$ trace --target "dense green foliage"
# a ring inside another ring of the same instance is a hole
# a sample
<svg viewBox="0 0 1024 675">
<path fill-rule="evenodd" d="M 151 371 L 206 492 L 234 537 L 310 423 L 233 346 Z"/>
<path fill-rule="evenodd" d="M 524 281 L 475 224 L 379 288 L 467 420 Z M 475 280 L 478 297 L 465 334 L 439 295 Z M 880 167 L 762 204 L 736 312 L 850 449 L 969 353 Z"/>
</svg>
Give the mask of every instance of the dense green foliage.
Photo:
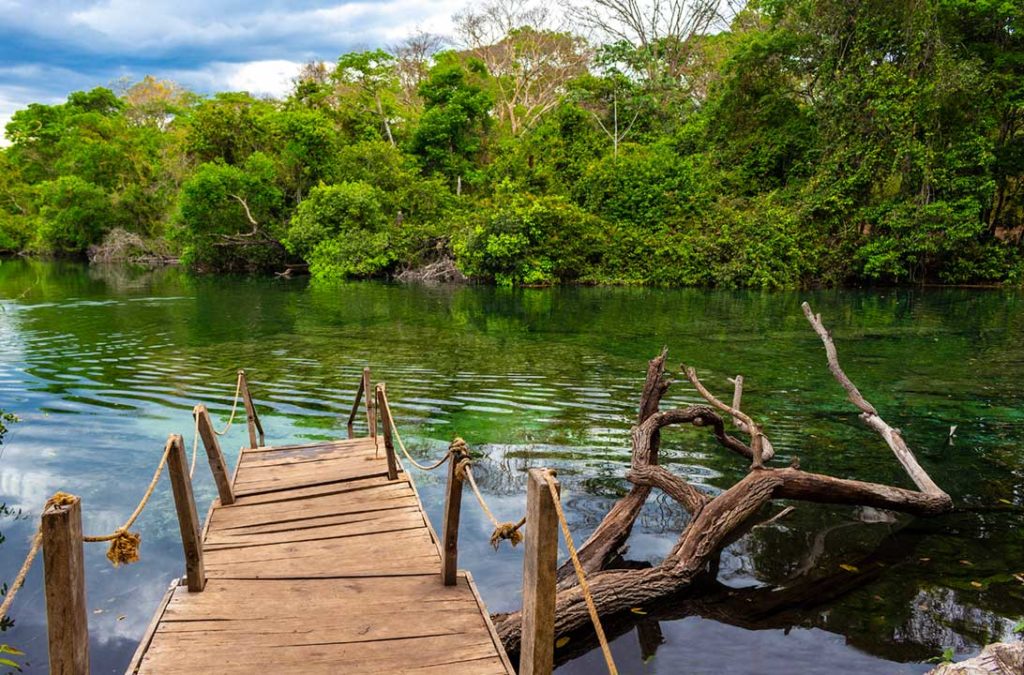
<svg viewBox="0 0 1024 675">
<path fill-rule="evenodd" d="M 1009 0 L 762 0 L 750 4 L 722 30 L 663 36 L 653 42 L 595 44 L 542 26 L 518 25 L 482 42 L 481 15 L 463 38 L 467 49 L 412 57 L 412 49 L 343 54 L 334 68 L 308 65 L 288 99 L 277 102 L 229 92 L 202 99 L 150 78 L 119 95 L 105 89 L 74 93 L 62 105 L 33 105 L 15 114 L 6 131 L 10 146 L 0 152 L 0 250 L 81 256 L 114 228 L 172 241 L 188 264 L 203 270 L 278 270 L 286 263 L 307 262 L 316 277 L 383 276 L 449 257 L 469 277 L 506 284 L 633 283 L 782 287 L 868 282 L 1024 282 L 1024 7 Z"/>
</svg>

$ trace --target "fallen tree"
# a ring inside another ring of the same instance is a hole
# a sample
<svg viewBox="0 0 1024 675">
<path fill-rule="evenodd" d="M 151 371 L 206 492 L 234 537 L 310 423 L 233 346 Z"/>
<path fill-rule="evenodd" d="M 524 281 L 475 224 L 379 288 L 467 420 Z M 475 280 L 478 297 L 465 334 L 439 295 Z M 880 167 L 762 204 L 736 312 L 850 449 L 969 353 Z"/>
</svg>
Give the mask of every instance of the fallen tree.
<svg viewBox="0 0 1024 675">
<path fill-rule="evenodd" d="M 650 361 L 641 396 L 637 423 L 631 430 L 632 451 L 630 468 L 625 477 L 634 487 L 614 505 L 578 553 L 589 580 L 591 594 L 601 617 L 617 617 L 635 608 L 655 607 L 669 599 L 696 593 L 713 577 L 721 549 L 744 534 L 774 498 L 829 504 L 859 505 L 920 516 L 932 516 L 952 510 L 952 500 L 921 467 L 899 431 L 887 424 L 842 370 L 833 340 L 819 317 L 804 303 L 804 313 L 824 344 L 829 369 L 861 413 L 861 420 L 882 437 L 919 490 L 913 490 L 882 484 L 843 479 L 801 470 L 797 459 L 788 468 L 767 466 L 775 452 L 762 427 L 741 409 L 743 378 L 735 378 L 731 405 L 721 401 L 704 386 L 693 368 L 682 367 L 682 372 L 708 403 L 661 411 L 661 400 L 673 382 L 665 371 L 667 349 Z M 679 424 L 708 429 L 723 448 L 750 461 L 750 471 L 733 486 L 713 498 L 658 464 L 661 430 Z M 659 564 L 648 567 L 619 568 L 620 554 L 644 503 L 656 488 L 678 502 L 690 515 L 690 520 L 671 551 Z M 566 636 L 586 629 L 590 621 L 584 598 L 568 563 L 559 572 L 555 636 Z M 495 626 L 510 656 L 517 659 L 521 637 L 521 618 L 519 613 L 494 615 Z M 749 439 L 746 443 L 726 430 L 726 418 Z"/>
</svg>

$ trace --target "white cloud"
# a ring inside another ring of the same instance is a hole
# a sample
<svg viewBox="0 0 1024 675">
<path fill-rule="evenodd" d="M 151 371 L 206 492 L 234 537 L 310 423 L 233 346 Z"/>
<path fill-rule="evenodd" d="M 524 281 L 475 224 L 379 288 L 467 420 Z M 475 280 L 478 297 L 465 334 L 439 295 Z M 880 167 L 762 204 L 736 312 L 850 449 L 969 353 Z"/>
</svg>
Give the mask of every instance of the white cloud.
<svg viewBox="0 0 1024 675">
<path fill-rule="evenodd" d="M 285 96 L 291 90 L 293 77 L 298 74 L 303 62 L 284 60 L 265 60 L 239 63 L 214 62 L 199 70 L 171 71 L 168 76 L 188 87 L 201 90 L 214 91 L 246 91 L 256 96 L 267 95 L 277 97 Z"/>
</svg>

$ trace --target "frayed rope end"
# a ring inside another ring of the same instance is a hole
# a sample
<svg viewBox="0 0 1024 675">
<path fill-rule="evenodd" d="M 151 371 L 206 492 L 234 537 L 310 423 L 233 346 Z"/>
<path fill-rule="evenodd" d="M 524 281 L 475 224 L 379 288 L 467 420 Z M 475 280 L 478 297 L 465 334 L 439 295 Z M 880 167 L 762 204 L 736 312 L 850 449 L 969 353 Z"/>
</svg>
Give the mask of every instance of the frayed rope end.
<svg viewBox="0 0 1024 675">
<path fill-rule="evenodd" d="M 139 555 L 139 551 L 141 543 L 141 534 L 130 532 L 126 530 L 122 530 L 117 532 L 115 536 L 111 541 L 107 554 L 107 557 L 115 568 L 123 564 L 130 564 L 136 562 L 140 559 Z"/>
<path fill-rule="evenodd" d="M 514 548 L 522 541 L 523 537 L 519 530 L 522 523 L 505 522 L 497 526 L 490 537 L 490 543 L 495 550 L 498 549 L 502 540 L 508 540 Z"/>
</svg>

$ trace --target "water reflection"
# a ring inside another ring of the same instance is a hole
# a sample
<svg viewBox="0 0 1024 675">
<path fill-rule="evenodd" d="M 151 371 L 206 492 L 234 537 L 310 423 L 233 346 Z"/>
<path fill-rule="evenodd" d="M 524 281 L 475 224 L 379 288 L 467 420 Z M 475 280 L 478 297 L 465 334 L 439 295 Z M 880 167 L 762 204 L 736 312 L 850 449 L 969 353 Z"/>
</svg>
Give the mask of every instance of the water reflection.
<svg viewBox="0 0 1024 675">
<path fill-rule="evenodd" d="M 34 513 L 52 491 L 65 488 L 83 496 L 86 532 L 108 531 L 120 523 L 144 488 L 168 432 L 191 434 L 190 408 L 203 401 L 218 421 L 227 419 L 237 366 L 246 366 L 270 443 L 336 436 L 342 429 L 360 369 L 368 362 L 389 385 L 389 397 L 414 452 L 433 458 L 458 433 L 486 455 L 476 474 L 494 509 L 509 520 L 523 512 L 523 471 L 532 465 L 557 467 L 576 538 L 583 539 L 624 491 L 629 429 L 646 360 L 667 343 L 671 358 L 697 366 L 708 385 L 725 392 L 727 375 L 745 374 L 747 407 L 766 425 L 782 462 L 797 454 L 804 468 L 833 475 L 907 485 L 899 466 L 871 433 L 862 427 L 825 369 L 820 345 L 799 311 L 800 294 L 636 289 L 513 290 L 469 287 L 404 287 L 381 284 L 309 285 L 306 280 L 192 278 L 173 269 L 151 271 L 5 260 L 0 266 L 0 388 L 3 404 L 25 419 L 12 430 L 0 462 L 0 499 Z M 886 290 L 811 293 L 808 298 L 834 329 L 845 367 L 889 421 L 903 431 L 934 478 L 967 510 L 934 520 L 888 519 L 861 510 L 802 505 L 783 520 L 754 530 L 723 552 L 714 585 L 699 598 L 680 598 L 663 612 L 624 617 L 613 648 L 624 672 L 827 672 L 839 667 L 872 673 L 923 672 L 920 662 L 951 646 L 965 654 L 1006 635 L 1024 604 L 1024 586 L 1010 575 L 1024 567 L 1024 504 L 1024 458 L 1019 451 L 1024 417 L 1024 295 L 1010 291 Z M 183 566 L 170 496 L 164 484 L 140 522 L 143 562 L 114 571 L 96 546 L 86 549 L 93 664 L 98 672 L 124 666 L 167 583 Z M 518 608 L 521 551 L 489 548 L 490 525 L 475 509 L 466 508 L 459 561 L 472 571 L 492 611 Z M 696 429 L 667 431 L 663 463 L 713 493 L 742 476 L 743 466 Z M 649 499 L 630 541 L 630 560 L 654 563 L 671 547 L 688 516 L 666 498 Z M 17 626 L 3 638 L 28 650 L 33 671 L 46 672 L 43 603 L 37 569 L 16 602 Z M 32 523 L 4 521 L 0 566 L 9 580 L 24 554 Z M 582 654 L 587 636 L 575 636 L 567 647 L 565 673 L 599 670 L 600 655 Z M 423 501 L 436 524 L 443 506 L 441 476 L 416 475 Z M 698 401 L 695 391 L 677 382 L 665 405 Z M 203 472 L 195 489 L 202 512 L 216 490 Z M 223 446 L 230 461 L 246 436 L 237 426 Z"/>
</svg>

